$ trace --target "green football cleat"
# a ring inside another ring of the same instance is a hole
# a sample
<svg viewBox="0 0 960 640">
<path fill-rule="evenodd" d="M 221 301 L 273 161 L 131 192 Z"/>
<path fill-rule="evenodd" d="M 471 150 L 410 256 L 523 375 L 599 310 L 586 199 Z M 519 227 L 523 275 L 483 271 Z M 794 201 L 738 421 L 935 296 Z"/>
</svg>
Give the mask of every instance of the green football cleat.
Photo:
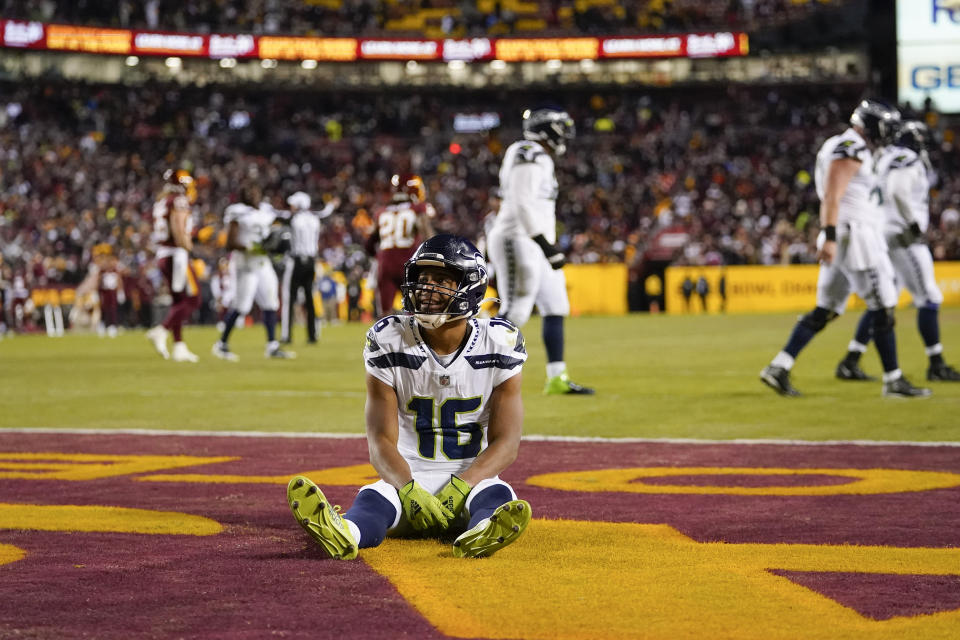
<svg viewBox="0 0 960 640">
<path fill-rule="evenodd" d="M 573 382 L 569 379 L 568 374 L 565 372 L 560 375 L 547 379 L 544 389 L 544 394 L 549 395 L 592 395 L 596 392 L 592 389 Z"/>
<path fill-rule="evenodd" d="M 453 543 L 453 552 L 456 557 L 477 558 L 490 556 L 502 548 L 516 541 L 522 534 L 531 520 L 532 514 L 529 503 L 523 500 L 515 500 L 498 507 L 490 518 L 482 521 L 476 526 L 460 535 Z"/>
<path fill-rule="evenodd" d="M 288 483 L 287 494 L 288 502 L 296 520 L 308 534 L 315 541 L 333 558 L 347 560 L 356 558 L 358 553 L 358 545 L 345 522 L 339 513 L 340 507 L 331 505 L 322 492 L 314 483 L 304 476 L 296 476 Z"/>
</svg>

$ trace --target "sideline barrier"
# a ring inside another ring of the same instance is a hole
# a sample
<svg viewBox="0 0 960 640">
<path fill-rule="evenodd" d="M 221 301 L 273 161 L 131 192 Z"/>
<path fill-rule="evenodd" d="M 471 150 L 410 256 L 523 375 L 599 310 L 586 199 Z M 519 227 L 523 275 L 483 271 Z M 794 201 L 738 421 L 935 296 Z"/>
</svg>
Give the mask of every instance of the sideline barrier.
<svg viewBox="0 0 960 640">
<path fill-rule="evenodd" d="M 564 267 L 571 308 L 571 315 L 625 315 L 628 311 L 627 289 L 628 285 L 628 270 L 626 265 L 621 263 L 606 263 L 602 264 L 572 264 Z M 363 280 L 360 301 L 360 306 L 368 312 L 373 308 L 374 293 Z M 339 314 L 342 321 L 347 319 L 347 300 L 341 300 L 339 304 Z M 342 286 L 346 282 L 341 273 L 337 272 L 332 275 Z M 497 296 L 495 287 L 491 286 L 486 293 L 488 298 Z M 399 293 L 396 302 L 399 306 Z"/>
<path fill-rule="evenodd" d="M 815 303 L 817 278 L 819 267 L 815 265 L 778 265 L 774 266 L 748 266 L 702 267 L 688 266 L 667 268 L 665 291 L 666 311 L 671 314 L 700 313 L 743 313 L 797 311 L 809 310 Z M 944 295 L 944 306 L 960 306 L 960 262 L 936 262 L 934 266 L 937 282 Z M 856 295 L 852 295 L 848 306 L 850 310 L 864 309 L 865 305 Z M 695 286 L 701 277 L 707 283 L 707 295 L 699 296 Z M 900 295 L 899 307 L 910 306 L 910 295 L 904 291 Z M 693 286 L 693 291 L 689 298 L 684 296 L 684 281 L 689 279 Z M 725 285 L 725 297 L 720 294 Z"/>
</svg>

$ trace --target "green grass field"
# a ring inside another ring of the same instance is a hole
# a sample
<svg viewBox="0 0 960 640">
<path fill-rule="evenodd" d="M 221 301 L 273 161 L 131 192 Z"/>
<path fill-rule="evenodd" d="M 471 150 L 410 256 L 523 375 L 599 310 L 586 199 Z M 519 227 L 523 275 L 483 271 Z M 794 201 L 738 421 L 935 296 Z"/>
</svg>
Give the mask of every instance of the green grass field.
<svg viewBox="0 0 960 640">
<path fill-rule="evenodd" d="M 573 436 L 730 439 L 747 438 L 936 441 L 960 441 L 960 384 L 936 383 L 932 399 L 912 401 L 881 399 L 879 383 L 844 383 L 833 379 L 833 370 L 851 336 L 858 314 L 851 313 L 832 324 L 801 354 L 793 379 L 806 396 L 795 400 L 778 397 L 758 381 L 758 372 L 786 340 L 797 314 L 675 317 L 642 315 L 574 318 L 567 322 L 567 359 L 573 379 L 599 389 L 596 397 L 544 397 L 540 392 L 544 378 L 544 355 L 538 318 L 524 327 L 530 358 L 525 371 L 525 433 Z M 365 325 L 352 324 L 325 328 L 318 346 L 293 345 L 299 356 L 295 361 L 268 361 L 263 358 L 264 331 L 258 326 L 235 332 L 232 345 L 242 361 L 232 364 L 215 359 L 208 351 L 217 336 L 212 328 L 187 328 L 186 340 L 202 358 L 198 365 L 175 364 L 156 357 L 141 331 L 131 331 L 113 340 L 76 334 L 59 339 L 26 335 L 0 341 L 0 428 L 24 427 L 359 432 L 363 430 L 364 374 L 360 356 Z M 899 311 L 897 331 L 902 369 L 915 384 L 924 383 L 926 361 L 911 309 Z M 947 360 L 960 365 L 960 308 L 940 313 Z M 864 369 L 875 375 L 881 370 L 874 350 L 864 357 Z M 296 339 L 303 341 L 303 328 L 297 327 Z"/>
</svg>

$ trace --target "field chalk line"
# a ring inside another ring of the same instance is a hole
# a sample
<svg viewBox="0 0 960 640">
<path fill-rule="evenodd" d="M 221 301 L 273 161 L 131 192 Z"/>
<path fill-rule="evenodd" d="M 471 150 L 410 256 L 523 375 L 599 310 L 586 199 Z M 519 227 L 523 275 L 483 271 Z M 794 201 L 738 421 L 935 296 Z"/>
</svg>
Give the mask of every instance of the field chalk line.
<svg viewBox="0 0 960 640">
<path fill-rule="evenodd" d="M 774 445 L 797 446 L 900 446 L 923 447 L 960 447 L 960 441 L 932 441 L 928 442 L 856 440 L 826 440 L 820 441 L 784 439 L 731 439 L 727 440 L 684 438 L 591 437 L 540 435 L 523 435 L 523 441 L 540 442 L 586 443 L 628 443 L 714 445 Z M 31 428 L 0 428 L 0 435 L 7 433 L 36 434 L 116 435 L 220 437 L 352 439 L 364 439 L 366 434 L 358 433 L 242 431 L 228 430 L 172 430 L 150 429 L 93 429 L 35 427 Z"/>
</svg>

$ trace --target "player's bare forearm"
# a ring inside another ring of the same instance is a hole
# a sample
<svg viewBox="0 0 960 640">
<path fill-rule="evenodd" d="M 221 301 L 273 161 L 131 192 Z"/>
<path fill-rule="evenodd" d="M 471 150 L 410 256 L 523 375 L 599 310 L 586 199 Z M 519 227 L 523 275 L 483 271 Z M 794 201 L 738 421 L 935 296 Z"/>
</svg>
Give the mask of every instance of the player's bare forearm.
<svg viewBox="0 0 960 640">
<path fill-rule="evenodd" d="M 367 394 L 365 410 L 367 436 L 370 461 L 380 477 L 399 490 L 413 478 L 408 464 L 399 453 L 397 446 L 399 431 L 397 398 L 394 389 L 368 373 L 366 380 L 367 386 Z"/>
<path fill-rule="evenodd" d="M 840 201 L 854 175 L 858 172 L 862 163 L 858 160 L 851 158 L 840 158 L 831 163 L 828 171 L 823 202 L 820 210 L 822 226 L 835 226 L 838 219 Z"/>
<path fill-rule="evenodd" d="M 521 374 L 517 374 L 495 388 L 490 400 L 491 410 L 487 433 L 488 445 L 477 457 L 468 469 L 458 475 L 472 487 L 482 480 L 496 476 L 512 464 L 517 457 L 522 433 L 523 413 L 521 390 Z"/>
<path fill-rule="evenodd" d="M 180 209 L 175 209 L 172 215 L 171 233 L 176 246 L 186 249 L 187 251 L 191 251 L 193 247 L 192 240 L 187 230 L 187 219 L 188 213 Z"/>
<path fill-rule="evenodd" d="M 239 226 L 236 221 L 232 221 L 229 226 L 225 249 L 230 250 L 244 250 L 245 248 L 239 241 Z"/>
</svg>

